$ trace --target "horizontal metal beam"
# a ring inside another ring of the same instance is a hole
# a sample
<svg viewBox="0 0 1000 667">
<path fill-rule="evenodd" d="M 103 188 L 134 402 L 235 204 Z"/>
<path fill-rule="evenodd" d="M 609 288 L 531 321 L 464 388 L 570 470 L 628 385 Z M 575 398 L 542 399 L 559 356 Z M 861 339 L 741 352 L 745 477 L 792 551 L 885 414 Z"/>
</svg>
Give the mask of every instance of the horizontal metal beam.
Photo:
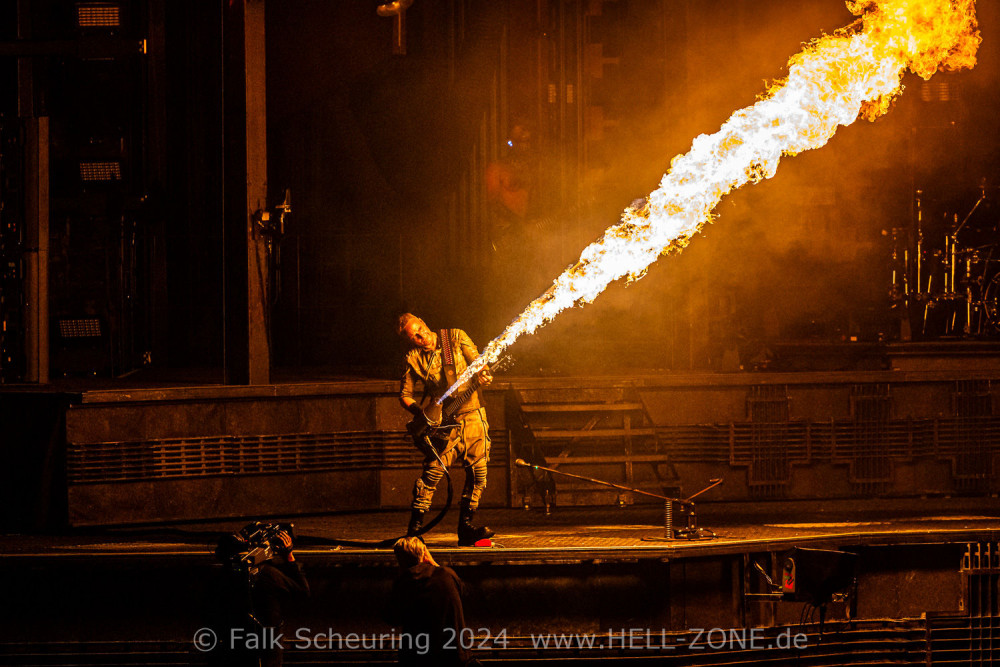
<svg viewBox="0 0 1000 667">
<path fill-rule="evenodd" d="M 87 37 L 74 40 L 17 40 L 0 42 L 0 56 L 26 57 L 45 56 L 70 56 L 82 58 L 102 58 L 141 55 L 146 54 L 146 40 L 99 37 Z"/>
</svg>

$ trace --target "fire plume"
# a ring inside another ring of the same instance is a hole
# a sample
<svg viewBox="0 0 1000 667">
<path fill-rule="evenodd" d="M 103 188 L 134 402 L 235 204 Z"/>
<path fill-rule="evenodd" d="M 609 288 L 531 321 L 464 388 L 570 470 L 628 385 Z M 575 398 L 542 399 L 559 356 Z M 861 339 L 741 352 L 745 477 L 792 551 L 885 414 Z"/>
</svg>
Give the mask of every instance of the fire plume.
<svg viewBox="0 0 1000 667">
<path fill-rule="evenodd" d="M 681 251 L 711 217 L 722 197 L 738 187 L 774 176 L 781 157 L 824 146 L 840 125 L 848 126 L 860 117 L 872 120 L 887 112 L 892 101 L 902 91 L 902 78 L 907 69 L 926 79 L 938 71 L 974 67 L 980 39 L 973 0 L 848 0 L 847 7 L 860 18 L 848 27 L 815 40 L 788 61 L 788 77 L 773 84 L 757 103 L 735 112 L 715 134 L 697 136 L 687 154 L 678 155 L 642 209 L 626 208 L 619 223 L 609 227 L 601 238 L 584 249 L 579 260 L 557 277 L 552 286 L 516 317 L 454 384 L 461 385 L 488 363 L 493 363 L 519 336 L 532 333 L 567 308 L 592 302 L 613 280 L 637 280 L 660 255 Z"/>
</svg>

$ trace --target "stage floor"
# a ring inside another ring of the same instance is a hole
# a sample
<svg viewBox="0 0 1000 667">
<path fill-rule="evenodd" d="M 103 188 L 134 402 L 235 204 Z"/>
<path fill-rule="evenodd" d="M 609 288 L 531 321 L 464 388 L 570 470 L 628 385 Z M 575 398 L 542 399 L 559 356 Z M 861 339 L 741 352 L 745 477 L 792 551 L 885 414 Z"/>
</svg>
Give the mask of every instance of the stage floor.
<svg viewBox="0 0 1000 667">
<path fill-rule="evenodd" d="M 979 542 L 1000 540 L 1000 499 L 990 498 L 931 498 L 741 503 L 703 503 L 698 506 L 698 524 L 716 533 L 714 538 L 664 540 L 663 509 L 658 506 L 581 508 L 556 506 L 548 516 L 540 509 L 488 509 L 477 513 L 476 523 L 486 523 L 496 531 L 493 548 L 457 548 L 455 529 L 457 510 L 453 509 L 424 539 L 441 561 L 452 563 L 578 562 L 596 559 L 660 558 L 673 559 L 708 555 L 788 550 L 794 547 L 837 548 L 852 545 Z M 138 527 L 66 531 L 60 534 L 7 536 L 0 542 L 0 559 L 117 557 L 209 557 L 220 537 L 244 526 L 250 518 L 232 520 Z M 340 543 L 344 542 L 373 543 L 404 533 L 408 513 L 399 510 L 268 518 L 266 522 L 294 522 L 297 539 L 296 551 L 304 561 L 318 560 L 334 564 L 392 561 L 391 549 Z"/>
</svg>

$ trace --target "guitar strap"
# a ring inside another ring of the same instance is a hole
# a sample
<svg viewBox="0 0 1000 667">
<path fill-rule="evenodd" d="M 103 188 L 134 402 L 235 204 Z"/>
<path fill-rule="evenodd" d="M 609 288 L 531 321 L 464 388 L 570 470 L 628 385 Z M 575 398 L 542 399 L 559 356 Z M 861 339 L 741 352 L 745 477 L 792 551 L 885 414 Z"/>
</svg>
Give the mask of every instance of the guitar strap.
<svg viewBox="0 0 1000 667">
<path fill-rule="evenodd" d="M 443 371 L 447 387 L 451 387 L 455 383 L 457 376 L 453 348 L 451 344 L 450 329 L 442 329 L 439 333 L 439 339 L 442 350 L 442 357 Z"/>
<path fill-rule="evenodd" d="M 444 377 L 448 387 L 453 386 L 457 379 L 457 374 L 454 356 L 454 351 L 451 342 L 450 329 L 442 329 L 439 333 L 439 339 L 442 345 L 442 364 Z M 482 388 L 478 387 L 477 394 L 479 399 L 480 405 L 483 405 Z M 461 409 L 462 405 L 457 407 Z"/>
</svg>

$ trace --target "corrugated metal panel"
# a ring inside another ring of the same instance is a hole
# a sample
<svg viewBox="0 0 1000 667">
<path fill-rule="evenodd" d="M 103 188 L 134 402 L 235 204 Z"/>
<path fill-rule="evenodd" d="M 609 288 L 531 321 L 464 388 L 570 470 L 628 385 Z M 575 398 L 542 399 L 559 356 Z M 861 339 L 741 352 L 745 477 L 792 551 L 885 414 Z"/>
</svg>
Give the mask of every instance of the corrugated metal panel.
<svg viewBox="0 0 1000 667">
<path fill-rule="evenodd" d="M 70 443 L 67 454 L 67 477 L 71 484 L 222 475 L 261 474 L 356 469 L 413 467 L 420 464 L 422 458 L 404 432 L 363 431 L 319 434 L 294 434 L 250 436 L 231 436 L 78 444 Z M 507 458 L 507 431 L 490 432 L 492 443 L 491 460 L 505 466 Z"/>
</svg>

